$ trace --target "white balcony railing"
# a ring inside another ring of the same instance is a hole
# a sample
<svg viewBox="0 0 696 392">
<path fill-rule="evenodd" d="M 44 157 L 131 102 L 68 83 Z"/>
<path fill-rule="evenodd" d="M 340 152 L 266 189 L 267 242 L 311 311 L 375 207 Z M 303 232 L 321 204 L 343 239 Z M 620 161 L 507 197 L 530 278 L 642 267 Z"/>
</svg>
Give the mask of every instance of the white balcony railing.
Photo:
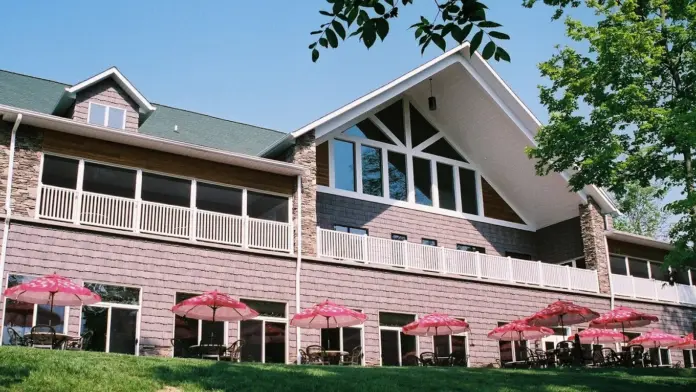
<svg viewBox="0 0 696 392">
<path fill-rule="evenodd" d="M 56 220 L 85 225 L 96 226 L 157 235 L 182 238 L 198 241 L 284 252 L 292 252 L 293 244 L 293 230 L 289 223 L 271 221 L 144 201 L 44 185 L 40 185 L 39 192 L 38 218 Z"/>
<path fill-rule="evenodd" d="M 318 229 L 318 255 L 322 257 L 385 265 L 407 269 L 415 269 L 450 274 L 462 275 L 479 278 L 580 291 L 599 292 L 597 272 L 592 270 L 586 270 L 544 263 L 456 250 L 360 235 L 322 229 Z"/>
<path fill-rule="evenodd" d="M 666 282 L 658 280 L 641 278 L 631 276 L 612 274 L 611 276 L 613 291 L 618 296 L 659 301 L 696 305 L 696 286 L 680 284 L 670 285 Z"/>
</svg>

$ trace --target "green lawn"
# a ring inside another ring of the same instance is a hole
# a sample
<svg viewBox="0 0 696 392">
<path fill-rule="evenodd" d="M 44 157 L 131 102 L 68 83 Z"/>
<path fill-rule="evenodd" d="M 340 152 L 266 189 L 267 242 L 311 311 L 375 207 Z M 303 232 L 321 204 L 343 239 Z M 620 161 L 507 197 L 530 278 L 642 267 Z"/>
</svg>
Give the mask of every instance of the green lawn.
<svg viewBox="0 0 696 392">
<path fill-rule="evenodd" d="M 539 370 L 462 369 L 448 368 L 374 368 L 318 367 L 283 365 L 242 364 L 183 359 L 148 358 L 110 354 L 52 351 L 25 348 L 3 347 L 0 351 L 0 391 L 90 391 L 160 391 L 164 392 L 191 391 L 301 391 L 305 392 L 356 391 L 482 391 L 538 392 L 577 391 L 638 392 L 647 391 L 696 392 L 696 371 L 681 369 L 647 369 L 625 370 L 585 369 Z"/>
</svg>

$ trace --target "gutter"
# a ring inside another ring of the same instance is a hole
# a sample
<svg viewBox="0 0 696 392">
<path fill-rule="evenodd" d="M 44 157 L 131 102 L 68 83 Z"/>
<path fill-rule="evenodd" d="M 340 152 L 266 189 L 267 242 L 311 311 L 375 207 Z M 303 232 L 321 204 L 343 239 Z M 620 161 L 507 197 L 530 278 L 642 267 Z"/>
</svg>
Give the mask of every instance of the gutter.
<svg viewBox="0 0 696 392">
<path fill-rule="evenodd" d="M 210 161 L 283 175 L 290 176 L 296 176 L 304 173 L 304 168 L 298 165 L 251 155 L 230 152 L 213 148 L 152 136 L 130 131 L 120 130 L 79 122 L 66 118 L 0 104 L 0 114 L 11 119 L 22 114 L 24 124 L 65 133 L 165 152 Z"/>
<path fill-rule="evenodd" d="M 301 309 L 300 279 L 302 256 L 302 182 L 302 178 L 299 174 L 297 177 L 297 196 L 296 198 L 298 207 L 297 208 L 297 256 L 296 265 L 295 288 L 295 314 L 300 313 Z M 296 349 L 297 364 L 301 365 L 301 357 L 300 353 L 301 343 L 301 330 L 297 326 Z"/>
<path fill-rule="evenodd" d="M 5 216 L 3 228 L 3 233 L 2 244 L 0 252 L 0 282 L 4 280 L 4 273 L 7 250 L 7 247 L 11 217 L 11 195 L 14 170 L 14 163 L 16 139 L 18 128 L 23 118 L 23 114 L 18 114 L 15 120 L 11 133 L 9 162 L 7 183 L 5 193 L 6 191 L 5 204 Z"/>
</svg>

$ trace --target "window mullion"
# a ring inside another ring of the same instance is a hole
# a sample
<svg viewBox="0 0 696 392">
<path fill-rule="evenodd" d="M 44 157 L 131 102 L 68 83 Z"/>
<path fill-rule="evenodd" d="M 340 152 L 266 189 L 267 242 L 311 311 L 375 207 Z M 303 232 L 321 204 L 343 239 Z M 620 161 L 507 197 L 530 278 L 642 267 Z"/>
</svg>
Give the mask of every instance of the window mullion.
<svg viewBox="0 0 696 392">
<path fill-rule="evenodd" d="M 475 171 L 475 182 L 477 201 L 477 210 L 479 216 L 485 216 L 482 188 L 482 177 L 479 171 Z"/>
<path fill-rule="evenodd" d="M 388 155 L 388 150 L 384 148 L 380 150 L 381 152 L 382 181 L 382 189 L 383 187 L 382 196 L 388 199 L 390 198 L 389 189 L 389 178 Z"/>
<path fill-rule="evenodd" d="M 460 184 L 459 167 L 453 167 L 454 183 L 455 206 L 456 211 L 461 213 L 462 211 L 461 188 Z"/>
<path fill-rule="evenodd" d="M 190 201 L 190 205 L 189 220 L 190 218 L 189 227 L 189 239 L 195 242 L 196 238 L 196 231 L 197 211 L 196 207 L 197 203 L 197 182 L 194 178 L 191 182 Z"/>
<path fill-rule="evenodd" d="M 431 194 L 432 206 L 435 208 L 439 208 L 439 193 L 437 173 L 437 162 L 433 160 L 429 160 L 430 164 L 431 188 Z"/>
<path fill-rule="evenodd" d="M 104 122 L 103 126 L 108 126 L 109 121 L 110 107 L 105 105 L 105 111 Z"/>
<path fill-rule="evenodd" d="M 335 139 L 331 139 L 328 141 L 329 155 L 329 186 L 332 188 L 336 188 L 335 183 L 335 165 L 336 167 L 335 160 L 335 151 L 334 147 Z"/>
<path fill-rule="evenodd" d="M 80 224 L 81 212 L 82 197 L 84 174 L 84 168 L 85 162 L 82 158 L 78 162 L 78 168 L 76 184 L 76 190 L 73 208 L 73 219 L 75 224 Z"/>
<path fill-rule="evenodd" d="M 135 204 L 133 222 L 133 226 L 135 233 L 140 232 L 140 221 L 142 205 L 142 170 L 137 168 L 136 172 L 135 193 Z"/>
<path fill-rule="evenodd" d="M 361 143 L 357 142 L 353 145 L 355 146 L 354 151 L 354 171 L 356 187 L 356 192 L 360 194 L 364 193 L 363 192 L 362 171 L 362 150 L 361 152 L 362 147 Z"/>
<path fill-rule="evenodd" d="M 409 150 L 412 150 L 411 131 L 410 111 L 409 109 L 410 101 L 406 98 L 402 99 L 403 105 L 404 127 L 405 134 L 406 148 Z"/>
<path fill-rule="evenodd" d="M 408 194 L 407 201 L 410 203 L 415 203 L 415 181 L 414 177 L 413 156 L 409 151 L 406 156 L 407 184 L 407 188 Z"/>
</svg>

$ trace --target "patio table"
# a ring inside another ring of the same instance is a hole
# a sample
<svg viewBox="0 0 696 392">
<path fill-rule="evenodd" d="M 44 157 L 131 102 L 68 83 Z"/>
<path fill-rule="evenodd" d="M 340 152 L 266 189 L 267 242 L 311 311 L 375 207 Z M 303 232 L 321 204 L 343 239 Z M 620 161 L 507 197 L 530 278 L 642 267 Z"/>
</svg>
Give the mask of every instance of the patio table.
<svg viewBox="0 0 696 392">
<path fill-rule="evenodd" d="M 220 360 L 220 358 L 223 354 L 226 348 L 226 346 L 222 344 L 202 344 L 198 345 L 193 345 L 189 347 L 190 352 L 195 353 L 196 356 L 202 359 L 213 359 Z"/>
<path fill-rule="evenodd" d="M 55 339 L 54 346 L 63 349 L 65 343 L 69 340 L 75 339 L 79 339 L 79 336 L 75 336 L 61 333 L 55 333 Z M 41 340 L 46 337 L 52 334 L 48 332 L 36 332 L 32 333 L 30 332 L 24 335 L 24 337 L 34 340 Z"/>
<path fill-rule="evenodd" d="M 335 350 L 324 350 L 323 353 L 324 356 L 329 357 L 329 362 L 331 362 L 331 364 L 337 364 L 340 362 L 340 358 L 348 355 L 349 353 L 345 351 Z"/>
</svg>

